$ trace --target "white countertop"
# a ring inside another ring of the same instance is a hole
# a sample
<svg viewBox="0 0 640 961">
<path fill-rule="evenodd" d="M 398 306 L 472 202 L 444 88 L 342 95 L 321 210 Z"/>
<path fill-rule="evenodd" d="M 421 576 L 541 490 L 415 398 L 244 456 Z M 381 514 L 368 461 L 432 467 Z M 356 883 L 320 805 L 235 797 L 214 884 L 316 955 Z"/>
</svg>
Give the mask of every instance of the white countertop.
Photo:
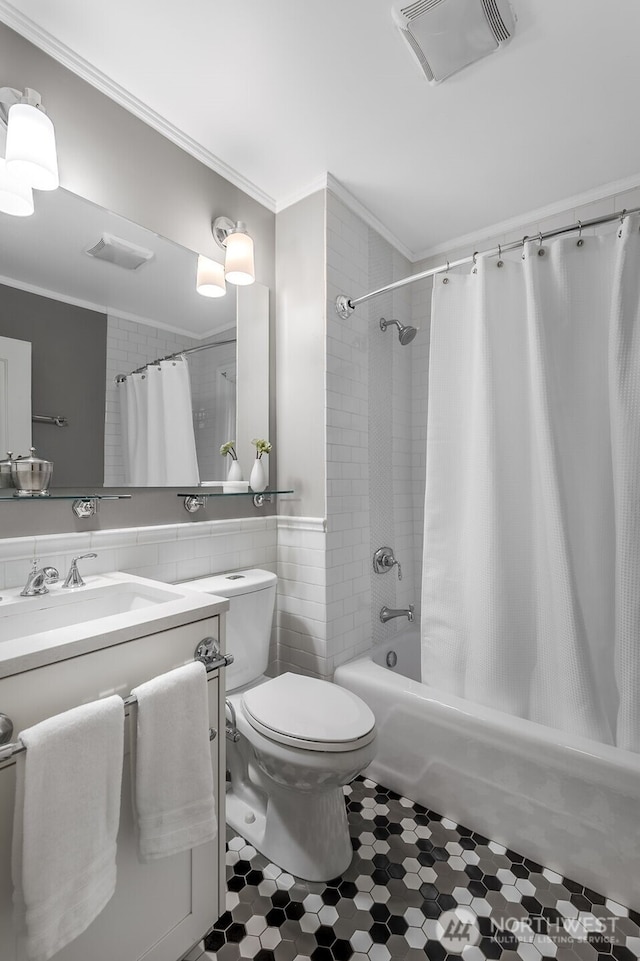
<svg viewBox="0 0 640 961">
<path fill-rule="evenodd" d="M 209 618 L 229 609 L 229 601 L 225 598 L 199 592 L 183 587 L 119 572 L 99 575 L 86 575 L 84 587 L 64 590 L 61 584 L 48 585 L 49 593 L 30 597 L 19 597 L 21 588 L 3 590 L 0 605 L 0 678 L 9 676 L 145 636 Z"/>
</svg>

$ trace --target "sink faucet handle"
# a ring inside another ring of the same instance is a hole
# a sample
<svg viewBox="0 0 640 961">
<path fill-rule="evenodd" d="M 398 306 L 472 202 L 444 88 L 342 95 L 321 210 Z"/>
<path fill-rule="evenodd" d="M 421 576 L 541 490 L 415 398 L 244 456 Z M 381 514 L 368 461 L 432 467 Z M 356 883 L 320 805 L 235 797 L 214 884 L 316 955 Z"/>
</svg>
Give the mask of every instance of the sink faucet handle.
<svg viewBox="0 0 640 961">
<path fill-rule="evenodd" d="M 77 561 L 89 558 L 96 558 L 97 554 L 93 552 L 83 554 L 73 557 L 71 563 L 67 576 L 63 585 L 63 588 L 74 588 L 84 586 L 84 582 L 77 566 Z"/>
</svg>

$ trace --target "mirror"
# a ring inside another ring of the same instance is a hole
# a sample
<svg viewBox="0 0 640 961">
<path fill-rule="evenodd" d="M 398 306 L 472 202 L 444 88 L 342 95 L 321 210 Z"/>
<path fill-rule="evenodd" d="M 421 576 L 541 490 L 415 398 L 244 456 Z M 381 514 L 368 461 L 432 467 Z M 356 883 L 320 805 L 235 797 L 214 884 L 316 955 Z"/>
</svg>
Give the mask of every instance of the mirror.
<svg viewBox="0 0 640 961">
<path fill-rule="evenodd" d="M 217 299 L 202 298 L 195 290 L 197 254 L 66 191 L 39 192 L 35 215 L 24 219 L 0 214 L 0 337 L 31 344 L 32 439 L 39 456 L 54 461 L 53 487 L 126 486 L 129 482 L 123 449 L 122 392 L 115 380 L 157 359 L 214 343 L 220 345 L 188 354 L 192 415 L 200 481 L 214 482 L 225 478 L 229 463 L 219 455 L 220 445 L 231 439 L 238 439 L 238 455 L 247 478 L 255 452 L 249 443 L 253 437 L 268 437 L 268 289 L 257 284 L 240 289 L 227 284 L 227 296 Z M 12 379 L 2 373 L 0 385 Z M 235 337 L 238 318 L 241 334 Z"/>
</svg>

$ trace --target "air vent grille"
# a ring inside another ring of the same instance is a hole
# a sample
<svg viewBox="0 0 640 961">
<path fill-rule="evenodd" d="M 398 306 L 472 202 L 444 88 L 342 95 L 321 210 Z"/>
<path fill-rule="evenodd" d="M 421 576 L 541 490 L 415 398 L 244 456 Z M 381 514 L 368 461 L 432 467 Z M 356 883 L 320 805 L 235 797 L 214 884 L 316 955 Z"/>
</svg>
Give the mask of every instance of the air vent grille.
<svg viewBox="0 0 640 961">
<path fill-rule="evenodd" d="M 514 32 L 516 19 L 509 0 L 415 0 L 408 2 L 401 2 L 392 7 L 392 14 L 401 34 L 430 83 L 438 83 L 496 51 L 510 40 Z"/>
<path fill-rule="evenodd" d="M 414 19 L 422 15 L 432 8 L 445 1 L 443 0 L 417 0 L 413 3 L 401 8 L 402 15 L 408 20 Z"/>
<path fill-rule="evenodd" d="M 490 25 L 495 35 L 498 42 L 504 42 L 511 38 L 511 34 L 496 4 L 495 0 L 482 0 L 484 10 Z"/>
<path fill-rule="evenodd" d="M 152 260 L 154 256 L 153 251 L 138 246 L 108 233 L 104 233 L 99 241 L 94 245 L 85 251 L 88 256 L 111 263 L 124 269 L 135 270 Z"/>
<path fill-rule="evenodd" d="M 406 39 L 417 57 L 424 72 L 427 78 L 430 82 L 434 80 L 434 75 L 428 62 L 418 42 L 408 30 L 406 34 Z"/>
</svg>

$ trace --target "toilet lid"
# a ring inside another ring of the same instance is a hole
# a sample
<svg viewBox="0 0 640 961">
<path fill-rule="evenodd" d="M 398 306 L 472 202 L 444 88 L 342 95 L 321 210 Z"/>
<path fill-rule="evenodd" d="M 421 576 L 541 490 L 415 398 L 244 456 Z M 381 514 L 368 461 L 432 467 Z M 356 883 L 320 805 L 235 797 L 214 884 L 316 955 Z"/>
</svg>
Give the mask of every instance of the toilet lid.
<svg viewBox="0 0 640 961">
<path fill-rule="evenodd" d="M 242 697 L 242 705 L 249 723 L 257 730 L 274 740 L 299 746 L 306 749 L 325 751 L 344 751 L 353 750 L 370 742 L 375 737 L 375 718 L 369 707 L 355 694 L 330 682 L 295 674 L 285 673 L 245 692 Z"/>
</svg>

